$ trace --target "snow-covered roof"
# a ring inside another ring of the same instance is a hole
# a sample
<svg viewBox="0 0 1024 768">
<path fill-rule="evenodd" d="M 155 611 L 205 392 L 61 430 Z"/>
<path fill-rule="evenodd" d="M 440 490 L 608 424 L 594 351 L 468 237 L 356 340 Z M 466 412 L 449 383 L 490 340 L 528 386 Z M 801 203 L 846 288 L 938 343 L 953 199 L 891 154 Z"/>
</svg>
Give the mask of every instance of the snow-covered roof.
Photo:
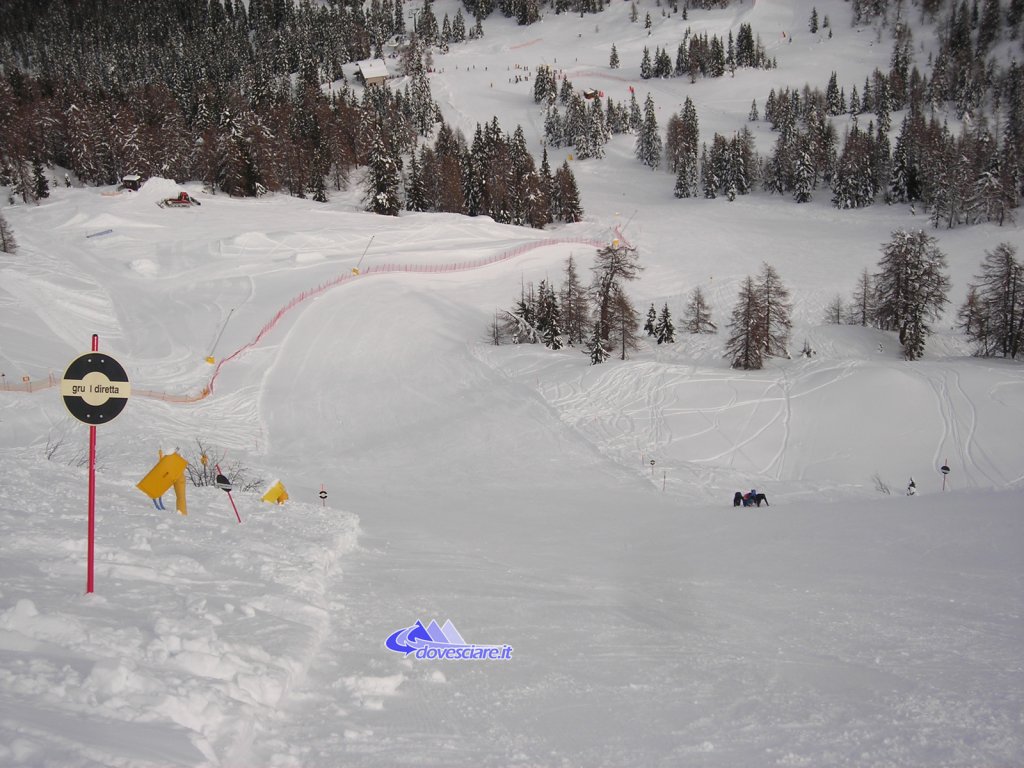
<svg viewBox="0 0 1024 768">
<path fill-rule="evenodd" d="M 373 59 L 358 62 L 358 68 L 365 80 L 369 80 L 375 78 L 386 78 L 390 77 L 390 73 L 384 60 L 380 59 Z"/>
</svg>

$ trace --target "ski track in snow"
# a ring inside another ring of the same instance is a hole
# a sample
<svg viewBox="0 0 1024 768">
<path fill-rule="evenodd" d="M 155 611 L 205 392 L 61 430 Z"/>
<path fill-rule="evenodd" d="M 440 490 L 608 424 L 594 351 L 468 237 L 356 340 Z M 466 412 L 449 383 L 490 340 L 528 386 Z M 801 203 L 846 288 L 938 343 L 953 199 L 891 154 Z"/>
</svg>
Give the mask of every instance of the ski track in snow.
<svg viewBox="0 0 1024 768">
<path fill-rule="evenodd" d="M 120 338 L 120 327 L 111 297 L 95 278 L 69 265 L 62 265 L 58 271 L 61 280 L 53 281 L 54 266 L 45 262 L 17 272 L 13 270 L 0 270 L 5 290 L 18 297 L 23 312 L 45 326 L 72 349 L 83 350 L 82 328 L 90 328 L 107 338 L 116 340 Z"/>
<path fill-rule="evenodd" d="M 937 468 L 951 461 L 957 472 L 951 472 L 948 484 L 951 488 L 954 482 L 961 482 L 967 487 L 985 487 L 979 479 L 984 478 L 990 488 L 1006 486 L 1006 478 L 987 458 L 983 450 L 976 445 L 977 411 L 973 400 L 964 389 L 960 374 L 954 370 L 936 373 L 921 373 L 935 393 L 936 410 L 942 423 L 942 432 L 933 452 L 933 465 Z M 975 459 L 975 454 L 984 459 L 984 466 Z M 962 481 L 955 476 L 962 472 Z"/>
<path fill-rule="evenodd" d="M 790 425 L 792 417 L 792 407 L 790 385 L 786 372 L 783 368 L 780 372 L 782 378 L 780 386 L 782 390 L 784 403 L 783 416 L 783 437 L 780 441 L 778 452 L 772 464 L 777 467 L 774 473 L 774 480 L 783 480 L 785 465 L 785 459 L 790 441 Z"/>
<path fill-rule="evenodd" d="M 978 425 L 978 411 L 973 398 L 968 394 L 963 385 L 961 374 L 954 369 L 949 373 L 955 384 L 955 390 L 959 398 L 966 406 L 969 411 L 969 429 L 963 444 L 964 466 L 972 466 L 979 470 L 991 487 L 1001 487 L 1006 485 L 1007 481 L 1005 476 L 991 459 L 981 442 L 977 439 Z"/>
<path fill-rule="evenodd" d="M 594 377 L 578 377 L 571 386 L 566 382 L 541 388 L 540 392 L 564 420 L 618 463 L 629 465 L 637 454 L 658 457 L 658 468 L 691 471 L 703 466 L 703 486 L 714 486 L 715 466 L 729 467 L 778 482 L 804 481 L 806 466 L 786 467 L 791 447 L 794 411 L 802 401 L 838 388 L 864 368 L 862 363 L 849 360 L 832 363 L 810 362 L 797 368 L 766 368 L 758 389 L 741 397 L 739 389 L 747 390 L 757 379 L 748 375 L 694 377 L 692 372 L 648 363 Z M 955 371 L 943 374 L 921 373 L 933 393 L 942 430 L 933 449 L 934 467 L 938 467 L 951 451 L 971 487 L 1005 487 L 1010 482 L 977 441 L 978 410 L 960 375 Z M 729 388 L 731 398 L 716 405 L 684 406 L 686 387 L 698 382 L 703 386 L 716 382 Z M 720 433 L 728 446 L 719 451 L 708 451 L 680 465 L 672 460 L 674 446 L 705 438 Z M 702 429 L 680 431 L 677 426 L 688 416 L 698 416 L 706 426 Z M 540 376 L 529 368 L 512 374 L 519 377 Z M 734 413 L 743 413 L 743 422 L 734 427 Z M 729 416 L 730 429 L 723 426 L 723 416 Z M 649 476 L 646 465 L 641 470 Z"/>
</svg>

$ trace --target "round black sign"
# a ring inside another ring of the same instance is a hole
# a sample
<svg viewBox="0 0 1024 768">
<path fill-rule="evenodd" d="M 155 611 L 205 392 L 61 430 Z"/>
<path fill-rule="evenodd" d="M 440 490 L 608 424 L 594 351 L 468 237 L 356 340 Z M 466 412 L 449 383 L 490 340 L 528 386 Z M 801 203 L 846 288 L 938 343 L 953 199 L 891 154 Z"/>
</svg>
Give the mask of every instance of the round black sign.
<svg viewBox="0 0 1024 768">
<path fill-rule="evenodd" d="M 324 489 L 319 492 L 319 498 L 324 501 L 327 497 L 327 493 Z"/>
<path fill-rule="evenodd" d="M 98 351 L 84 354 L 73 361 L 66 370 L 61 385 L 61 396 L 70 413 L 78 420 L 93 425 L 106 423 L 114 419 L 124 408 L 130 393 L 130 384 L 124 368 L 112 357 Z"/>
<path fill-rule="evenodd" d="M 230 481 L 225 475 L 221 474 L 217 474 L 215 481 L 216 487 L 217 487 L 226 492 L 230 492 L 233 487 Z"/>
<path fill-rule="evenodd" d="M 943 465 L 940 469 L 941 473 L 945 475 L 950 473 L 950 469 L 947 465 Z"/>
</svg>

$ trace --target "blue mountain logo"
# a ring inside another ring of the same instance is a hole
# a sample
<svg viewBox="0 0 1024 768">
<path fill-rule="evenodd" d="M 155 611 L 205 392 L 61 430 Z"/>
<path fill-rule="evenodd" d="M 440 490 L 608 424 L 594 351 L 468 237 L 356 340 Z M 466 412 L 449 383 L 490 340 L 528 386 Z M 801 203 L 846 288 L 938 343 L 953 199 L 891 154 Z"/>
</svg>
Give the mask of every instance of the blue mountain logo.
<svg viewBox="0 0 1024 768">
<path fill-rule="evenodd" d="M 420 620 L 411 626 L 397 631 L 388 637 L 385 644 L 389 650 L 419 659 L 468 660 L 507 660 L 511 658 L 513 648 L 508 645 L 482 645 L 467 643 L 450 620 L 446 620 L 443 626 L 439 626 L 435 619 L 426 626 Z"/>
</svg>

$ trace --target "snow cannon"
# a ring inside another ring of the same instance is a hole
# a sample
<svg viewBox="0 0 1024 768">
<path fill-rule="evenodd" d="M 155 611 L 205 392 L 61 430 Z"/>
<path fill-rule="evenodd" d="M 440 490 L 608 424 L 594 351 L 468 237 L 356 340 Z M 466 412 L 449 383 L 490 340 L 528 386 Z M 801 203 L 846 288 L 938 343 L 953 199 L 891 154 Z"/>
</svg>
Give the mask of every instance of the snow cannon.
<svg viewBox="0 0 1024 768">
<path fill-rule="evenodd" d="M 183 515 L 187 515 L 187 508 L 185 494 L 185 481 L 184 477 L 188 462 L 175 451 L 165 454 L 160 450 L 158 462 L 137 485 L 139 489 L 154 501 L 154 505 L 159 509 L 163 509 L 163 505 L 159 500 L 166 491 L 173 487 L 175 491 L 176 501 L 176 509 Z"/>
<path fill-rule="evenodd" d="M 288 494 L 280 480 L 275 480 L 263 495 L 260 501 L 281 505 L 285 503 L 289 498 Z"/>
</svg>

